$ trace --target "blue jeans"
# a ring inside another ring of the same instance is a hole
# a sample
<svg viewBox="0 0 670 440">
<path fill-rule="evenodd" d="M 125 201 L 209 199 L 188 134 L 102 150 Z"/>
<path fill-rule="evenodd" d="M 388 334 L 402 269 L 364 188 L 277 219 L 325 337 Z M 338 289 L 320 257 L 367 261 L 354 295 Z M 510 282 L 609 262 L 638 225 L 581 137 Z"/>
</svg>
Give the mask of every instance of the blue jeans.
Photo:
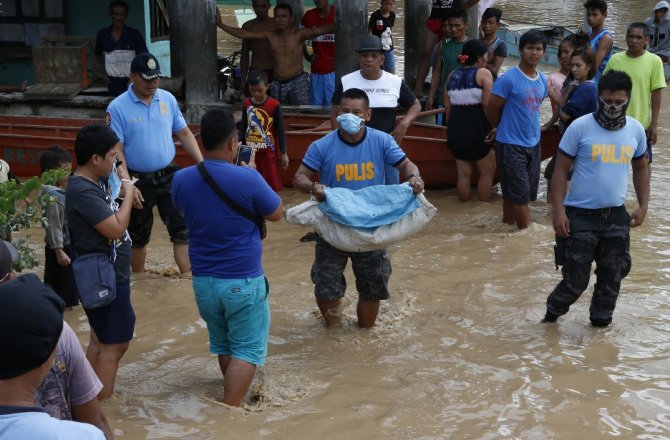
<svg viewBox="0 0 670 440">
<path fill-rule="evenodd" d="M 395 60 L 394 49 L 391 49 L 393 50 L 383 52 L 385 58 L 384 61 L 382 68 L 384 71 L 395 74 Z"/>
<path fill-rule="evenodd" d="M 243 360 L 257 366 L 264 365 L 267 352 L 267 342 L 271 318 L 268 299 L 269 287 L 264 276 L 246 279 L 225 279 L 209 276 L 193 276 L 193 285 L 196 302 L 201 316 L 207 324 L 210 341 L 210 350 L 213 354 L 226 355 Z"/>
</svg>

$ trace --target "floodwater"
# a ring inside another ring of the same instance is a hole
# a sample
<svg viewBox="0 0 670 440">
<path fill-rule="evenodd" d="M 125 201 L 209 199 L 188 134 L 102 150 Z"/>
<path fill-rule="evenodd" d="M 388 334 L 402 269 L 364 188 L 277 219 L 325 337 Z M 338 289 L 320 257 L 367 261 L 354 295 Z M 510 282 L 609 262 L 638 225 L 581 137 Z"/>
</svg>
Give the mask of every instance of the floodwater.
<svg viewBox="0 0 670 440">
<path fill-rule="evenodd" d="M 632 272 L 623 282 L 613 324 L 607 329 L 592 328 L 588 322 L 589 290 L 556 325 L 540 325 L 546 297 L 561 277 L 553 265 L 553 234 L 549 207 L 543 199 L 531 204 L 532 226 L 521 232 L 501 224 L 501 201 L 497 195 L 491 203 L 459 203 L 455 191 L 427 191 L 427 198 L 439 209 L 435 218 L 421 234 L 390 249 L 393 266 L 391 284 L 392 298 L 383 304 L 378 326 L 370 331 L 355 327 L 355 285 L 350 271 L 343 326 L 326 330 L 315 306 L 309 274 L 314 245 L 297 241 L 308 230 L 281 222 L 269 225 L 268 237 L 264 242 L 264 266 L 271 285 L 272 322 L 267 364 L 258 371 L 243 410 L 221 405 L 222 382 L 216 359 L 208 352 L 207 331 L 195 307 L 190 280 L 175 277 L 171 249 L 162 225 L 157 225 L 149 251 L 148 274 L 133 279 L 132 298 L 137 316 L 136 334 L 119 370 L 115 396 L 102 405 L 118 439 L 422 439 L 665 439 L 670 438 L 670 249 L 668 205 L 670 201 L 670 94 L 666 90 L 655 156 L 650 209 L 644 225 L 631 231 Z M 566 17 L 576 23 L 582 1 L 547 1 L 547 11 L 537 21 Z M 611 16 L 632 20 L 634 11 L 647 11 L 653 2 L 613 0 Z M 85 345 L 88 335 L 86 317 L 79 309 L 65 315 Z M 535 10 L 539 1 L 499 1 L 508 12 Z M 285 189 L 281 195 L 288 207 L 304 201 L 307 196 Z M 41 231 L 33 230 L 33 240 L 40 249 Z M 626 22 L 613 22 L 618 37 Z M 627 203 L 632 210 L 636 205 L 632 189 Z"/>
</svg>

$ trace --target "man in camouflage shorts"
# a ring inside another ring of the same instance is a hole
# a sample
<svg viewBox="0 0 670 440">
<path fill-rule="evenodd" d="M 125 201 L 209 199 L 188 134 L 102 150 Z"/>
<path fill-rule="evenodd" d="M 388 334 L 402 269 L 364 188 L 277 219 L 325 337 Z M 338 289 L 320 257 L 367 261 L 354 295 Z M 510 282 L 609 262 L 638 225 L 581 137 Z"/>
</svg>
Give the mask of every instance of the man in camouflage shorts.
<svg viewBox="0 0 670 440">
<path fill-rule="evenodd" d="M 544 322 L 554 322 L 563 315 L 588 287 L 592 262 L 596 262 L 596 281 L 589 311 L 592 326 L 605 327 L 611 323 L 622 280 L 629 273 L 631 266 L 629 230 L 643 223 L 648 208 L 649 192 L 649 172 L 646 154 L 646 134 L 641 124 L 626 114 L 632 87 L 631 79 L 626 73 L 611 71 L 602 76 L 598 84 L 599 106 L 596 112 L 576 119 L 566 131 L 560 143 L 551 188 L 553 211 L 553 223 L 557 242 L 555 254 L 557 266 L 562 265 L 563 279 L 547 298 Z M 630 216 L 624 206 L 627 190 L 630 166 L 633 170 L 633 181 L 639 207 Z M 571 186 L 566 197 L 567 173 L 574 163 L 574 168 Z"/>
<path fill-rule="evenodd" d="M 385 183 L 384 169 L 386 165 L 396 167 L 413 188 L 414 194 L 423 191 L 424 185 L 416 165 L 412 163 L 389 134 L 364 126 L 371 116 L 368 95 L 358 88 L 350 88 L 343 93 L 339 108 L 338 129 L 311 144 L 293 180 L 293 187 L 304 193 L 311 193 L 319 202 L 326 199 L 325 187 L 337 187 L 355 190 Z M 351 259 L 358 293 L 357 314 L 359 327 L 368 328 L 374 326 L 380 307 L 380 300 L 389 299 L 388 282 L 391 272 L 391 265 L 386 250 L 363 252 L 346 252 L 338 249 L 318 237 L 316 243 L 315 258 L 311 272 L 317 304 L 328 325 L 337 322 L 337 313 L 346 289 L 346 282 L 343 274 L 347 261 Z M 319 182 L 312 182 L 318 172 Z M 365 165 L 365 172 L 360 168 L 361 164 Z"/>
</svg>

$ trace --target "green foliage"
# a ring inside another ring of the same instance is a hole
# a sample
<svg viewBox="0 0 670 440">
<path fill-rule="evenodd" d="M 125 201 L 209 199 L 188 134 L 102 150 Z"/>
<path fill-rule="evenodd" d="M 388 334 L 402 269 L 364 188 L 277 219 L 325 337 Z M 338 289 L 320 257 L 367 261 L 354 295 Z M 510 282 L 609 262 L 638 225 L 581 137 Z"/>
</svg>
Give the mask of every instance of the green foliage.
<svg viewBox="0 0 670 440">
<path fill-rule="evenodd" d="M 59 180 L 63 179 L 68 175 L 66 170 L 59 169 L 45 172 L 40 178 L 36 176 L 26 180 L 19 184 L 11 180 L 0 184 L 0 236 L 4 239 L 8 237 L 14 232 L 30 228 L 33 224 L 40 222 L 46 226 L 46 220 L 44 213 L 49 205 L 55 202 L 54 198 L 46 194 L 38 196 L 36 195 L 43 184 L 53 185 Z M 33 249 L 28 246 L 28 241 L 25 237 L 13 242 L 20 254 L 20 258 L 15 264 L 14 269 L 18 272 L 38 266 L 39 262 Z M 37 197 L 34 201 L 33 197 Z"/>
</svg>

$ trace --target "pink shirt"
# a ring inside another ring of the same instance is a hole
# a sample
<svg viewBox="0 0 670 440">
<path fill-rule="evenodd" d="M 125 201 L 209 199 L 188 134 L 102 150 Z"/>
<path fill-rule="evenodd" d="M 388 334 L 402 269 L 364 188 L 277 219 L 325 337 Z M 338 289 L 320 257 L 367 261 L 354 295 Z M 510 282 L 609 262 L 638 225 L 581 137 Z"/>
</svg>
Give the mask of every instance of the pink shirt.
<svg viewBox="0 0 670 440">
<path fill-rule="evenodd" d="M 548 76 L 548 85 L 549 89 L 553 91 L 560 96 L 563 84 L 567 76 L 558 71 Z M 551 106 L 552 104 L 552 110 L 554 114 L 560 109 L 552 101 Z"/>
</svg>

